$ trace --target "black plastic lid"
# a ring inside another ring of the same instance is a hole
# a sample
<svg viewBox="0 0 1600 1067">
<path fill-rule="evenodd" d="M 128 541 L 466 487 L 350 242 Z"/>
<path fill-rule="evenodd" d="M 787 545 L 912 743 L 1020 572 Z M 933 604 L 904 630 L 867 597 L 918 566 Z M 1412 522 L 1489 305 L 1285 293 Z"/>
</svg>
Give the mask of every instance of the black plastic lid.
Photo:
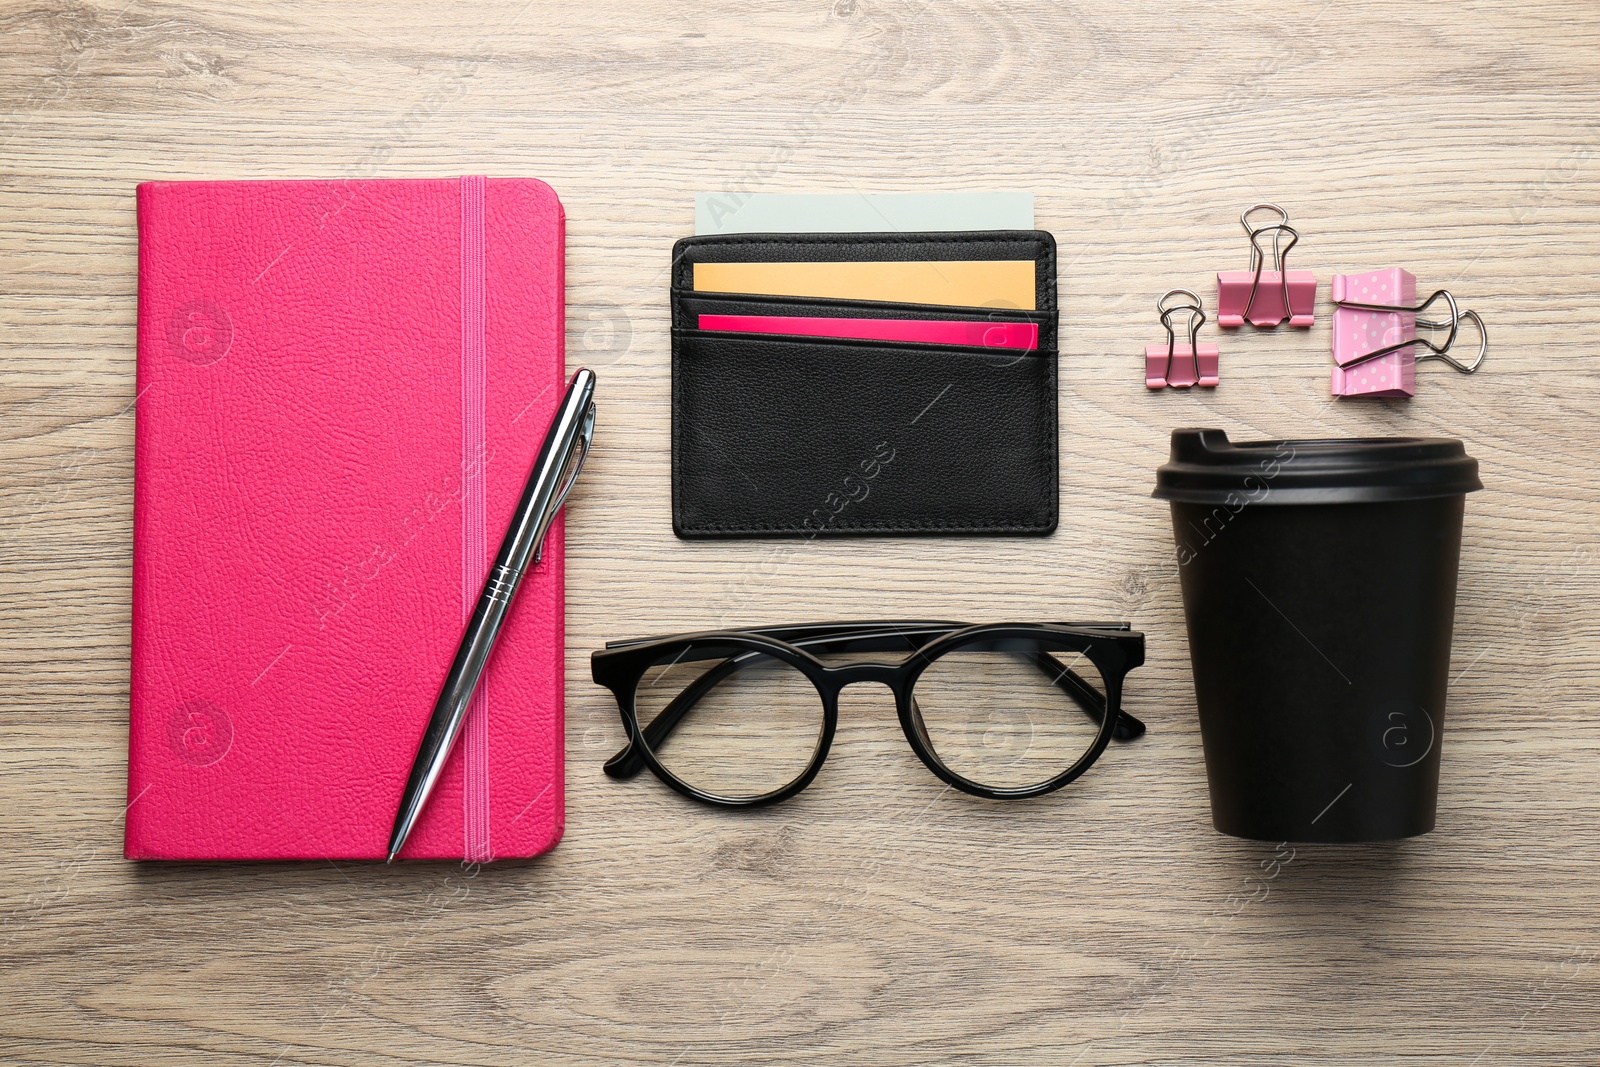
<svg viewBox="0 0 1600 1067">
<path fill-rule="evenodd" d="M 1481 489 L 1477 461 L 1466 454 L 1463 443 L 1455 439 L 1399 437 L 1230 442 L 1225 431 L 1214 429 L 1180 429 L 1172 432 L 1169 462 L 1158 469 L 1154 497 L 1170 501 L 1209 504 L 1319 504 L 1413 500 L 1460 494 Z"/>
</svg>

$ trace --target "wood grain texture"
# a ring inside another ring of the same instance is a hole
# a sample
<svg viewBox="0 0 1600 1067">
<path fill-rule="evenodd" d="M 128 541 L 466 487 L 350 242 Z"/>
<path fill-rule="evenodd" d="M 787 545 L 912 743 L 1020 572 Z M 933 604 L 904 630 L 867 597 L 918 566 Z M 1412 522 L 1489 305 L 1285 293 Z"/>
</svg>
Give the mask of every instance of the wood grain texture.
<svg viewBox="0 0 1600 1067">
<path fill-rule="evenodd" d="M 1600 10 L 1587 1 L 1131 3 L 874 0 L 545 4 L 11 0 L 0 5 L 0 404 L 0 662 L 0 849 L 0 1062 L 22 1064 L 238 1065 L 587 1064 L 1593 1064 L 1600 1061 L 1600 631 L 1600 504 L 1594 278 L 1600 274 Z M 598 367 L 604 392 L 598 450 L 570 508 L 568 837 L 548 858 L 477 871 L 425 865 L 129 865 L 120 858 L 126 741 L 135 310 L 134 182 L 159 178 L 442 176 L 465 172 L 538 176 L 556 186 L 569 210 L 569 361 Z M 1047 540 L 685 543 L 670 535 L 666 265 L 699 190 L 947 190 L 1030 188 L 1062 251 L 1062 530 Z M 1434 432 L 1466 439 L 1488 488 L 1470 498 L 1438 832 L 1401 845 L 1301 848 L 1289 859 L 1211 831 L 1167 518 L 1148 494 L 1171 427 L 1200 424 L 1260 437 Z M 851 691 L 829 766 L 805 795 L 753 815 L 700 810 L 647 779 L 615 784 L 598 769 L 620 739 L 614 707 L 587 681 L 586 654 L 607 639 L 732 623 L 891 616 L 1129 618 L 1149 633 L 1149 664 L 1132 676 L 1128 705 L 1152 727 L 1067 791 L 1028 805 L 990 805 L 942 789 L 905 747 L 882 692 Z M 1405 265 L 1425 290 L 1446 284 L 1488 320 L 1495 349 L 1478 377 L 1426 368 L 1414 402 L 1334 403 L 1327 398 L 1327 325 L 1223 338 L 1223 387 L 1210 395 L 1145 395 L 1139 371 L 1158 293 L 1243 264 L 1237 211 L 1262 198 L 1286 203 L 1305 236 L 1296 263 L 1319 274 Z"/>
</svg>

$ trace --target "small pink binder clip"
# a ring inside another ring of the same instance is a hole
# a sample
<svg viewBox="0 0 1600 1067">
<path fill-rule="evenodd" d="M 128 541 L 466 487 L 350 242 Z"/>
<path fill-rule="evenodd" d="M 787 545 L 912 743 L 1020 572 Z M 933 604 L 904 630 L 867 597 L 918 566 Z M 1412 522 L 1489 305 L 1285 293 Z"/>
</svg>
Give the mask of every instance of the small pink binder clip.
<svg viewBox="0 0 1600 1067">
<path fill-rule="evenodd" d="M 1167 387 L 1188 388 L 1193 386 L 1214 387 L 1219 384 L 1219 350 L 1215 344 L 1197 344 L 1198 332 L 1207 320 L 1198 294 L 1186 289 L 1172 289 L 1162 296 L 1157 305 L 1161 320 L 1168 337 L 1168 343 L 1145 346 L 1146 388 L 1157 390 Z M 1172 317 L 1179 312 L 1187 312 L 1187 345 L 1177 344 Z M 1187 296 L 1190 302 L 1167 306 L 1167 301 L 1176 296 Z"/>
<path fill-rule="evenodd" d="M 1276 204 L 1262 203 L 1247 208 L 1240 216 L 1241 223 L 1251 240 L 1250 269 L 1242 271 L 1218 271 L 1218 325 L 1225 328 L 1241 327 L 1246 320 L 1256 327 L 1275 327 L 1287 320 L 1292 326 L 1307 327 L 1313 324 L 1317 282 L 1312 271 L 1288 271 L 1286 257 L 1299 238 L 1298 232 L 1289 225 L 1287 212 Z M 1251 226 L 1250 215 L 1263 210 L 1277 212 L 1280 221 L 1256 227 Z M 1269 231 L 1272 236 L 1272 270 L 1264 270 L 1267 257 L 1261 246 L 1261 240 Z M 1280 245 L 1286 234 L 1288 242 Z"/>
<path fill-rule="evenodd" d="M 1487 352 L 1487 335 L 1481 318 L 1473 310 L 1460 311 L 1454 297 L 1446 290 L 1438 290 L 1420 304 L 1416 304 L 1416 278 L 1399 267 L 1359 274 L 1332 276 L 1332 297 L 1335 304 L 1332 333 L 1333 367 L 1330 384 L 1332 396 L 1414 397 L 1416 362 L 1439 359 L 1463 373 L 1473 373 L 1482 364 Z M 1480 349 L 1471 364 L 1463 364 L 1449 355 L 1462 321 L 1471 319 L 1480 335 Z M 1430 320 L 1419 316 L 1440 300 L 1449 310 L 1445 320 Z M 1417 335 L 1418 326 L 1433 330 L 1449 330 L 1441 345 Z M 1416 356 L 1417 344 L 1430 350 L 1426 355 Z"/>
</svg>

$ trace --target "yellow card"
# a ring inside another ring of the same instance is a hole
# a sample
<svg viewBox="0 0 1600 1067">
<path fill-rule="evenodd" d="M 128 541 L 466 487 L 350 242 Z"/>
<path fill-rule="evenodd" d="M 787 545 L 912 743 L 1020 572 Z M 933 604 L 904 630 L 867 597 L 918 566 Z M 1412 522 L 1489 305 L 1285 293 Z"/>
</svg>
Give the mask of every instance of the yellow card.
<svg viewBox="0 0 1600 1067">
<path fill-rule="evenodd" d="M 733 263 L 694 263 L 694 287 L 695 291 L 919 303 L 956 306 L 1035 309 L 1035 261 L 974 261 Z"/>
</svg>

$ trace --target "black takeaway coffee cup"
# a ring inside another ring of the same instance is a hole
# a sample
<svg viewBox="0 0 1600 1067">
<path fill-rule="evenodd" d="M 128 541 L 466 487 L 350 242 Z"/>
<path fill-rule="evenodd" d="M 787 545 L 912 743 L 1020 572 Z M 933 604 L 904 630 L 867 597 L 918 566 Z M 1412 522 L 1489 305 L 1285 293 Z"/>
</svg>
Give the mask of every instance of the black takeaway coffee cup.
<svg viewBox="0 0 1600 1067">
<path fill-rule="evenodd" d="M 1397 839 L 1429 832 L 1434 823 L 1465 493 L 1479 489 L 1478 464 L 1455 439 L 1409 438 L 1231 442 L 1221 429 L 1181 429 L 1172 432 L 1170 460 L 1158 470 L 1154 496 L 1170 502 L 1214 825 L 1226 835 L 1274 841 L 1351 842 Z"/>
</svg>

